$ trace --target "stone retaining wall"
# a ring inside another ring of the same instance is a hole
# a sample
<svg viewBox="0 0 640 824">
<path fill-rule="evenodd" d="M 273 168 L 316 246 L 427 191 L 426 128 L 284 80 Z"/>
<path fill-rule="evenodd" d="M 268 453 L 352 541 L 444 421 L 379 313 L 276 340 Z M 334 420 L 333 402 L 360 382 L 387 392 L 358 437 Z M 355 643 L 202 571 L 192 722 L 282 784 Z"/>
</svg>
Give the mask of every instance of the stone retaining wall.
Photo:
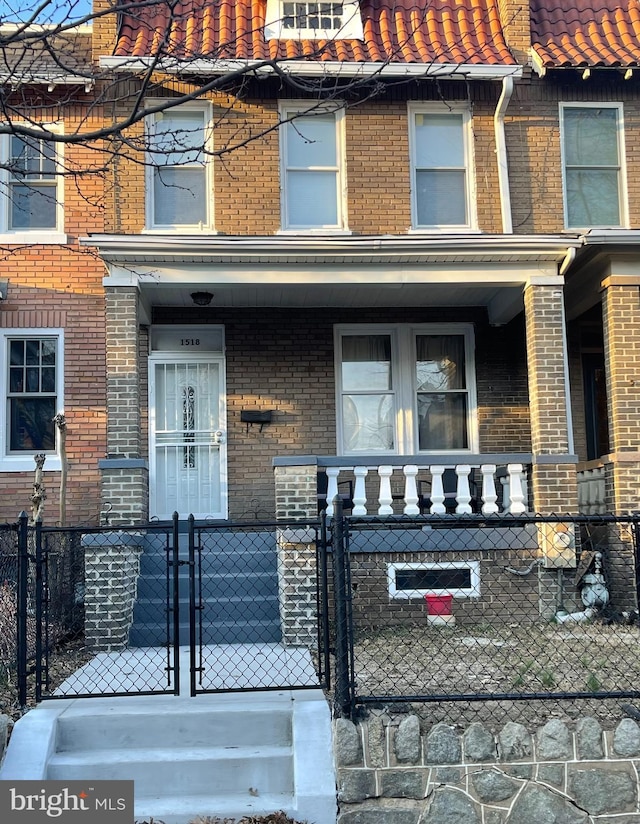
<svg viewBox="0 0 640 824">
<path fill-rule="evenodd" d="M 334 721 L 334 742 L 338 782 L 339 824 L 547 824 L 640 824 L 639 772 L 640 768 L 640 728 L 634 720 L 625 717 L 613 731 L 604 731 L 596 719 L 584 716 L 571 730 L 560 720 L 551 720 L 532 734 L 520 723 L 507 722 L 496 736 L 479 722 L 470 724 L 461 734 L 443 722 L 424 732 L 416 715 L 392 716 L 383 711 L 372 711 L 367 720 L 355 724 L 345 718 Z"/>
</svg>

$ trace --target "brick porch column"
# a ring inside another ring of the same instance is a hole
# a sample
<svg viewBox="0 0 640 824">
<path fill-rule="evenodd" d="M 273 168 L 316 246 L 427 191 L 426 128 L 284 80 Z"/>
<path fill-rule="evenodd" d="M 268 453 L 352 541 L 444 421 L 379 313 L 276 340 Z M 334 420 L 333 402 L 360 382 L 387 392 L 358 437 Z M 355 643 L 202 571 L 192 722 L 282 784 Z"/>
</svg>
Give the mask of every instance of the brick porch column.
<svg viewBox="0 0 640 824">
<path fill-rule="evenodd" d="M 573 449 L 567 388 L 566 347 L 562 285 L 547 285 L 531 284 L 526 287 L 524 296 L 527 342 L 528 380 L 530 405 L 533 463 L 533 506 L 536 513 L 578 513 L 576 458 Z"/>
<path fill-rule="evenodd" d="M 283 644 L 290 646 L 308 646 L 313 648 L 317 642 L 317 570 L 315 536 L 315 529 L 282 528 L 277 531 L 279 598 L 279 609 Z M 300 521 L 317 518 L 317 465 L 315 457 L 305 456 L 295 459 L 275 459 L 274 464 L 276 507 L 276 519 L 286 521 Z"/>
<path fill-rule="evenodd" d="M 604 281 L 602 303 L 610 446 L 610 454 L 604 458 L 606 511 L 616 514 L 627 514 L 640 509 L 640 277 L 611 276 Z M 632 530 L 629 524 L 610 524 L 607 528 L 607 552 L 605 564 L 612 605 L 621 610 L 637 608 L 635 580 L 635 562 Z"/>
<path fill-rule="evenodd" d="M 107 457 L 99 463 L 102 474 L 102 504 L 111 506 L 110 524 L 114 525 L 133 524 L 148 520 L 148 465 L 141 452 L 140 407 L 140 368 L 138 352 L 138 292 L 136 287 L 106 287 L 107 437 Z"/>
</svg>

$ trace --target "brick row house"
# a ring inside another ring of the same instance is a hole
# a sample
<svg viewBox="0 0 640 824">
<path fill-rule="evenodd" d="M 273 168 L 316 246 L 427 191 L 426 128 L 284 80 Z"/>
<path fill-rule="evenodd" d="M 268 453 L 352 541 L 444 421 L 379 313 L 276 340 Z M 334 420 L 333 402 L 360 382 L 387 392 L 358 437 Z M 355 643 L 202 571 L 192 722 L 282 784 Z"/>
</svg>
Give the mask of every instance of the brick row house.
<svg viewBox="0 0 640 824">
<path fill-rule="evenodd" d="M 23 433 L 26 401 L 11 384 L 34 345 L 43 375 L 51 346 L 56 350 L 56 394 L 39 387 L 41 409 L 65 409 L 68 472 L 67 518 L 86 523 L 108 509 L 113 524 L 169 518 L 174 511 L 212 519 L 310 515 L 339 492 L 357 512 L 567 512 L 636 510 L 640 453 L 637 448 L 640 336 L 635 318 L 639 284 L 634 257 L 637 216 L 635 121 L 638 115 L 638 23 L 633 3 L 579 3 L 559 15 L 549 1 L 534 0 L 528 8 L 512 0 L 340 3 L 316 4 L 259 0 L 212 4 L 197 0 L 172 5 L 160 0 L 93 20 L 93 67 L 110 76 L 111 117 L 121 117 L 162 42 L 164 62 L 145 102 L 158 110 L 126 133 L 127 146 L 90 185 L 101 186 L 101 209 L 89 209 L 65 176 L 54 225 L 7 227 L 5 243 L 19 246 L 1 262 L 6 295 L 0 306 L 8 415 L 3 432 L 0 483 L 17 494 L 2 496 L 3 517 L 12 519 L 29 494 L 34 446 Z M 54 509 L 60 464 L 52 429 L 35 451 L 46 451 L 50 507 Z M 64 126 L 106 80 L 65 97 Z"/>
</svg>

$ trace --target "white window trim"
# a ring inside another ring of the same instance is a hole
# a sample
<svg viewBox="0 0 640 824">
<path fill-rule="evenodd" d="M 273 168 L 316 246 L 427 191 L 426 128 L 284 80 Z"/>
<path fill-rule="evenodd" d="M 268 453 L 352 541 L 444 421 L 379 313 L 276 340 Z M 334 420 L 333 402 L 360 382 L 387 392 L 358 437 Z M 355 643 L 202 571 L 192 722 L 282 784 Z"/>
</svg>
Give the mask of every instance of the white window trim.
<svg viewBox="0 0 640 824">
<path fill-rule="evenodd" d="M 338 29 L 311 29 L 307 28 L 297 29 L 283 28 L 283 0 L 267 0 L 265 16 L 264 36 L 266 40 L 275 39 L 300 40 L 304 39 L 313 40 L 335 40 L 352 39 L 363 40 L 364 36 L 362 19 L 358 0 L 347 0 L 343 3 L 342 26 Z"/>
<path fill-rule="evenodd" d="M 480 562 L 475 560 L 467 561 L 439 562 L 400 562 L 387 564 L 387 575 L 389 598 L 396 600 L 422 599 L 427 595 L 450 595 L 456 598 L 479 598 L 481 594 L 480 583 Z M 412 570 L 470 569 L 470 588 L 456 588 L 418 589 L 414 590 L 396 589 L 396 572 L 407 569 Z"/>
<path fill-rule="evenodd" d="M 564 126 L 564 112 L 568 109 L 586 109 L 590 108 L 605 109 L 614 109 L 618 112 L 617 125 L 618 153 L 619 161 L 618 184 L 618 196 L 619 202 L 620 224 L 612 228 L 629 228 L 627 179 L 624 119 L 623 104 L 618 102 L 595 103 L 591 102 L 561 102 L 559 106 L 560 114 L 559 120 L 560 124 L 560 140 L 563 196 L 563 223 L 565 230 L 573 230 L 595 228 L 594 226 L 572 226 L 569 221 L 568 214 L 565 141 Z M 607 226 L 597 228 L 610 228 Z"/>
<path fill-rule="evenodd" d="M 37 450 L 19 455 L 8 453 L 8 437 L 9 417 L 7 413 L 8 401 L 8 340 L 12 338 L 57 338 L 56 385 L 57 414 L 64 414 L 64 330 L 60 328 L 5 328 L 0 331 L 0 356 L 4 412 L 2 416 L 4 422 L 0 429 L 0 472 L 26 472 L 35 470 L 34 455 L 39 454 Z M 44 471 L 60 471 L 62 467 L 60 456 L 58 452 L 58 439 L 56 436 L 56 452 L 46 452 L 46 459 L 43 467 Z"/>
<path fill-rule="evenodd" d="M 205 101 L 183 103 L 174 108 L 177 112 L 186 111 L 198 111 L 204 113 L 205 147 L 207 152 L 204 165 L 206 200 L 206 217 L 204 223 L 194 224 L 154 224 L 153 200 L 154 174 L 153 155 L 147 153 L 145 167 L 145 223 L 144 234 L 188 233 L 195 233 L 209 234 L 214 233 L 213 172 L 213 138 L 212 103 Z M 151 114 L 145 123 L 145 140 L 149 139 L 148 124 L 154 122 L 155 116 Z M 153 106 L 163 101 L 153 99 Z M 183 168 L 191 168 L 187 165 Z"/>
<path fill-rule="evenodd" d="M 1 169 L 0 174 L 0 183 L 2 187 L 4 196 L 0 198 L 0 243 L 11 244 L 67 244 L 67 236 L 64 230 L 64 196 L 65 188 L 63 175 L 57 174 L 55 180 L 56 214 L 56 226 L 49 228 L 40 228 L 30 229 L 22 228 L 15 230 L 9 228 L 9 217 L 10 203 L 8 195 L 10 175 L 8 169 Z M 0 140 L 0 152 L 5 162 L 9 159 L 11 135 L 1 135 Z M 64 147 L 62 143 L 56 143 L 55 148 L 57 172 L 64 167 Z M 63 128 L 61 123 L 41 123 L 43 130 L 57 134 L 63 134 Z M 33 124 L 27 123 L 26 126 L 33 127 Z"/>
<path fill-rule="evenodd" d="M 365 335 L 386 334 L 391 336 L 391 363 L 392 373 L 395 377 L 392 393 L 395 397 L 396 426 L 394 450 L 366 453 L 380 456 L 421 454 L 428 455 L 459 455 L 476 454 L 479 450 L 479 437 L 477 407 L 477 394 L 475 370 L 475 344 L 473 323 L 427 324 L 358 324 L 338 325 L 334 326 L 334 366 L 336 378 L 336 430 L 338 455 L 364 455 L 362 451 L 343 451 L 344 436 L 342 416 L 341 340 L 344 335 Z M 415 356 L 415 337 L 420 334 L 431 335 L 463 335 L 465 342 L 466 390 L 468 399 L 467 424 L 469 448 L 459 450 L 417 450 L 417 429 L 413 422 L 417 420 L 417 396 L 414 364 Z"/>
<path fill-rule="evenodd" d="M 475 167 L 472 133 L 472 120 L 468 105 L 459 103 L 443 104 L 436 103 L 432 104 L 416 103 L 409 102 L 408 108 L 410 168 L 411 212 L 411 232 L 419 233 L 432 232 L 449 233 L 459 231 L 478 231 L 476 182 Z M 462 115 L 462 121 L 464 148 L 465 176 L 465 192 L 468 220 L 467 224 L 448 224 L 426 225 L 418 223 L 417 210 L 416 183 L 416 162 L 417 152 L 415 128 L 415 118 L 417 114 L 457 114 Z"/>
<path fill-rule="evenodd" d="M 343 104 L 336 103 L 315 107 L 310 111 L 310 100 L 279 102 L 279 118 L 282 125 L 279 129 L 281 217 L 281 227 L 280 234 L 349 234 L 347 223 L 346 160 L 345 127 L 345 109 Z M 286 128 L 285 123 L 291 115 L 311 116 L 315 113 L 320 114 L 330 113 L 335 115 L 336 141 L 337 180 L 336 188 L 338 221 L 336 225 L 312 225 L 290 224 L 286 194 L 286 176 L 287 172 L 286 159 Z"/>
</svg>

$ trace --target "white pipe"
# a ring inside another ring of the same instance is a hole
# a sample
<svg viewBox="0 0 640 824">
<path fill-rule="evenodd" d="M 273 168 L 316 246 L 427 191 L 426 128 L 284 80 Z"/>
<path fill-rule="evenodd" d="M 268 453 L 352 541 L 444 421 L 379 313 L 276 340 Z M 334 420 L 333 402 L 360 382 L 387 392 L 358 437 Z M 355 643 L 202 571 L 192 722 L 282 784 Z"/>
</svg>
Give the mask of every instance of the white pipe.
<svg viewBox="0 0 640 824">
<path fill-rule="evenodd" d="M 563 348 L 563 366 L 565 386 L 565 402 L 567 423 L 568 453 L 573 455 L 575 448 L 573 426 L 572 401 L 571 397 L 569 368 L 568 357 L 568 342 L 566 318 L 564 299 L 563 293 L 560 293 Z"/>
<path fill-rule="evenodd" d="M 502 92 L 497 104 L 494 116 L 494 124 L 498 170 L 498 176 L 503 234 L 509 234 L 513 233 L 507 154 L 504 120 L 505 114 L 513 92 L 513 76 L 503 77 L 502 86 Z"/>
</svg>

